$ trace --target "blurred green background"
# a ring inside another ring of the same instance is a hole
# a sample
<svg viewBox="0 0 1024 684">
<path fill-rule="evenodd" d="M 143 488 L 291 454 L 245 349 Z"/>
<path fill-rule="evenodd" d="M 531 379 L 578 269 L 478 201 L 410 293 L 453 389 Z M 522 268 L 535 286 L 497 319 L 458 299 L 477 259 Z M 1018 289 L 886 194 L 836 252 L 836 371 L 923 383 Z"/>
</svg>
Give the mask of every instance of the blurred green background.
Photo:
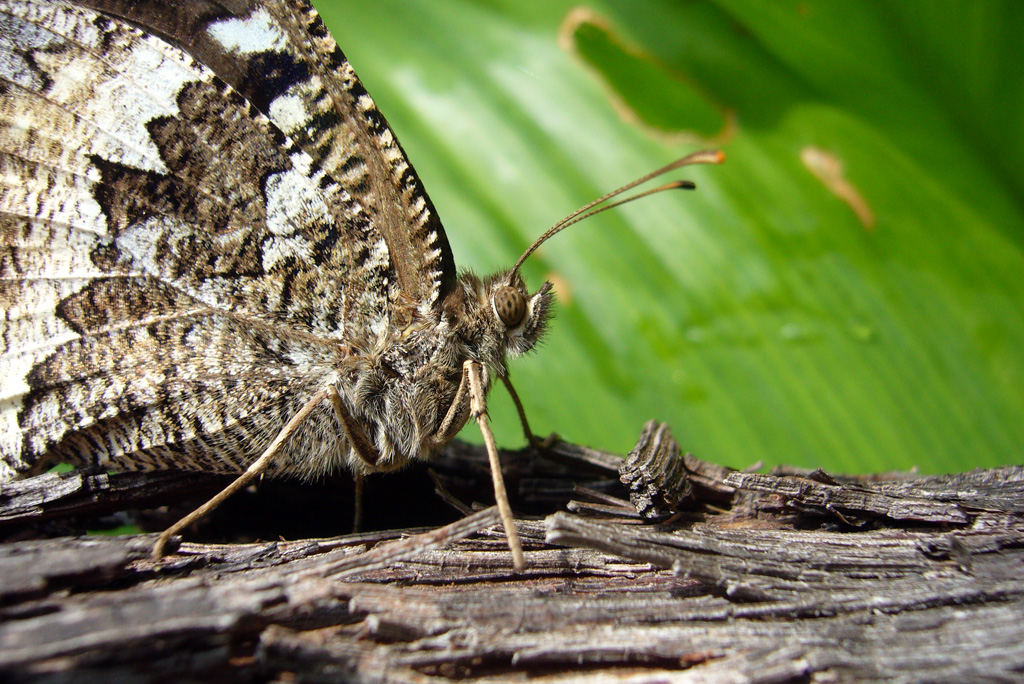
<svg viewBox="0 0 1024 684">
<path fill-rule="evenodd" d="M 513 364 L 512 375 L 536 431 L 625 453 L 650 417 L 668 421 L 683 449 L 705 459 L 742 468 L 759 460 L 858 473 L 917 467 L 927 473 L 1022 462 L 1024 407 L 1024 5 L 1016 1 L 842 2 L 736 0 L 547 2 L 416 0 L 369 2 L 319 0 L 324 18 L 402 142 L 441 215 L 459 267 L 484 272 L 509 266 L 534 237 L 576 207 L 675 158 L 706 145 L 725 150 L 727 164 L 676 173 L 699 183 L 697 192 L 662 194 L 604 214 L 557 236 L 525 265 L 530 286 L 552 279 L 560 299 L 553 328 L 540 351 Z M 505 390 L 496 386 L 490 402 L 499 444 L 514 447 L 523 439 Z"/>
</svg>

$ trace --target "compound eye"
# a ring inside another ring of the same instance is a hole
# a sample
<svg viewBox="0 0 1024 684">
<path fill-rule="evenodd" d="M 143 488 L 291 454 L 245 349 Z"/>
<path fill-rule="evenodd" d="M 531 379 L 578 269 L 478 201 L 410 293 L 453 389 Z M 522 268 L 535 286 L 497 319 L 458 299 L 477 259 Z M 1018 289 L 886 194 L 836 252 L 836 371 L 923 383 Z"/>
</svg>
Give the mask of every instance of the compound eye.
<svg viewBox="0 0 1024 684">
<path fill-rule="evenodd" d="M 509 328 L 515 327 L 521 323 L 526 313 L 526 300 L 517 289 L 509 286 L 500 286 L 495 292 L 493 299 L 494 308 L 501 321 Z"/>
</svg>

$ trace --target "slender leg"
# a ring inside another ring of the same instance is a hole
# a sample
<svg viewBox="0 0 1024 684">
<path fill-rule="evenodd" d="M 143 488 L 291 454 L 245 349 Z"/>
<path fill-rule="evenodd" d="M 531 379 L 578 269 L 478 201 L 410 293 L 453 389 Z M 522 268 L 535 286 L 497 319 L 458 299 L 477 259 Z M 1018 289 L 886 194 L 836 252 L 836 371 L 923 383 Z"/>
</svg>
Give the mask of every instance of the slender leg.
<svg viewBox="0 0 1024 684">
<path fill-rule="evenodd" d="M 469 388 L 468 365 L 468 360 L 463 366 L 462 376 L 455 396 L 447 412 L 434 436 L 434 443 L 435 447 L 443 446 L 452 440 L 465 424 L 466 420 L 460 420 L 464 415 L 468 397 Z"/>
<path fill-rule="evenodd" d="M 358 456 L 372 469 L 381 460 L 379 451 L 366 435 L 362 428 L 349 413 L 342 400 L 340 395 L 335 387 L 331 386 L 328 390 L 327 397 L 331 402 L 336 414 L 340 421 L 349 443 Z"/>
<path fill-rule="evenodd" d="M 155 543 L 152 556 L 155 561 L 163 556 L 165 546 L 171 537 L 203 517 L 218 506 L 229 497 L 247 485 L 254 479 L 263 475 L 288 439 L 317 406 L 325 399 L 329 399 L 341 423 L 351 446 L 363 460 L 373 466 L 379 459 L 379 453 L 347 411 L 336 388 L 330 385 L 315 394 L 286 424 L 274 440 L 257 460 L 250 465 L 245 472 L 212 498 L 163 532 Z"/>
<path fill-rule="evenodd" d="M 517 393 L 511 383 L 510 378 L 502 375 L 501 379 L 513 401 L 520 419 L 524 434 L 529 444 L 537 449 L 543 448 L 543 442 L 535 436 L 530 427 L 523 406 Z"/>
<path fill-rule="evenodd" d="M 354 487 L 354 502 L 355 508 L 352 529 L 353 533 L 362 532 L 363 520 L 364 488 L 365 488 L 366 476 L 360 473 L 353 473 Z"/>
<path fill-rule="evenodd" d="M 490 428 L 486 410 L 483 380 L 481 374 L 482 367 L 478 362 L 466 361 L 464 367 L 467 373 L 472 413 L 478 424 L 484 439 L 489 459 L 496 500 L 506 534 L 509 547 L 513 557 L 513 564 L 516 571 L 521 572 L 525 569 L 525 561 L 520 540 L 517 533 L 503 478 L 496 444 Z"/>
<path fill-rule="evenodd" d="M 153 560 L 159 560 L 163 555 L 165 546 L 172 536 L 201 518 L 217 507 L 225 500 L 257 477 L 263 474 L 286 441 L 317 406 L 334 388 L 328 387 L 314 395 L 288 422 L 259 458 L 249 466 L 245 472 L 212 498 L 163 532 L 155 543 L 152 553 Z"/>
</svg>

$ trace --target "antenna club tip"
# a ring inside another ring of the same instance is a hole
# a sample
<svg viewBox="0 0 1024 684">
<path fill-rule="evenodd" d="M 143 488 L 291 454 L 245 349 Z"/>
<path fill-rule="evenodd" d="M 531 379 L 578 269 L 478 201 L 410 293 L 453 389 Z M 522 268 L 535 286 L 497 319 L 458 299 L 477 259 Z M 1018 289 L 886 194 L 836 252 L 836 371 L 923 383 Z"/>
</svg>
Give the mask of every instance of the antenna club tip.
<svg viewBox="0 0 1024 684">
<path fill-rule="evenodd" d="M 671 166 L 677 168 L 688 165 L 699 164 L 720 164 L 724 162 L 726 158 L 725 153 L 720 150 L 702 150 L 686 156 L 678 160 Z"/>
<path fill-rule="evenodd" d="M 724 151 L 720 150 L 704 150 L 690 155 L 691 163 L 712 164 L 720 164 L 724 162 L 726 158 Z"/>
</svg>

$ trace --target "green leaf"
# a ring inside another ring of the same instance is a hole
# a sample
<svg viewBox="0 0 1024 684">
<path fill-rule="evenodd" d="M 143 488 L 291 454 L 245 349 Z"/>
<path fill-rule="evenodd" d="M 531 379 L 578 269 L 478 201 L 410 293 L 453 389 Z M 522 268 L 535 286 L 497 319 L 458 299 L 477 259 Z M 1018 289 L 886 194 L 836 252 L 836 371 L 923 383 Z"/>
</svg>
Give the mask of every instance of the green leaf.
<svg viewBox="0 0 1024 684">
<path fill-rule="evenodd" d="M 553 279 L 560 302 L 552 331 L 537 354 L 513 362 L 512 375 L 536 431 L 625 452 L 650 417 L 668 421 L 683 448 L 707 459 L 742 467 L 758 461 L 860 472 L 916 467 L 935 473 L 1021 461 L 1024 438 L 1024 82 L 1024 16 L 1015 2 L 883 2 L 597 1 L 584 13 L 569 2 L 410 0 L 363 3 L 322 0 L 317 6 L 397 134 L 441 214 L 459 266 L 485 272 L 509 266 L 538 234 L 573 209 L 705 143 L 726 150 L 726 165 L 683 170 L 699 190 L 658 195 L 600 215 L 557 236 L 528 261 L 523 273 L 532 287 Z M 523 441 L 510 401 L 498 387 L 490 398 L 499 442 L 514 447 Z"/>
</svg>

